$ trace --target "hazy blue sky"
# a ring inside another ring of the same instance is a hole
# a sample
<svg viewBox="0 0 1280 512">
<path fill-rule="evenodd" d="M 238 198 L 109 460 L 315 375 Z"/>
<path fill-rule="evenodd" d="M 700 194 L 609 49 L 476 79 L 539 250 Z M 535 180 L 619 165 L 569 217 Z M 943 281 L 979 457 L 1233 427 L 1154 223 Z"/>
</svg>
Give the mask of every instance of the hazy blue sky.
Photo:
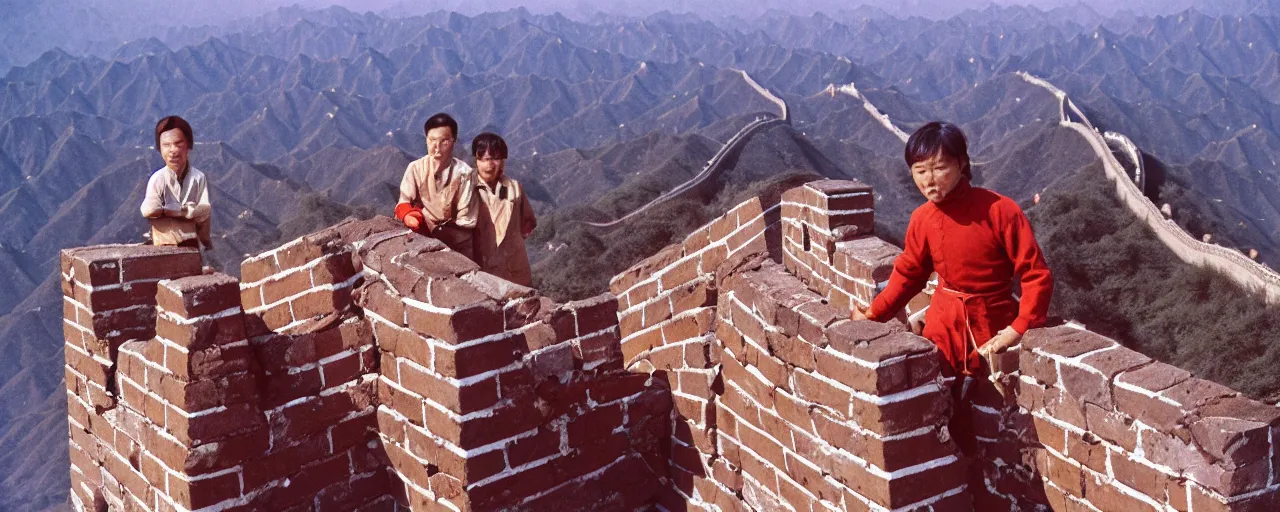
<svg viewBox="0 0 1280 512">
<path fill-rule="evenodd" d="M 0 0 L 0 75 L 11 65 L 23 65 L 56 46 L 73 53 L 107 55 L 121 44 L 183 26 L 225 25 L 235 20 L 258 16 L 288 5 L 317 8 L 339 5 L 358 12 L 370 11 L 383 15 L 418 15 L 444 10 L 470 14 L 524 7 L 536 13 L 558 12 L 579 19 L 605 13 L 639 18 L 660 11 L 697 14 L 712 21 L 725 16 L 753 18 L 773 9 L 806 15 L 819 11 L 835 14 L 866 4 L 898 17 L 921 16 L 946 19 L 966 9 L 981 9 L 994 4 L 1028 4 L 1044 9 L 1084 5 L 1106 18 L 1122 9 L 1145 15 L 1173 13 L 1193 6 L 1209 14 L 1249 12 L 1262 3 L 1280 4 L 1278 0 L 995 0 L 729 0 L 396 0 Z"/>
</svg>

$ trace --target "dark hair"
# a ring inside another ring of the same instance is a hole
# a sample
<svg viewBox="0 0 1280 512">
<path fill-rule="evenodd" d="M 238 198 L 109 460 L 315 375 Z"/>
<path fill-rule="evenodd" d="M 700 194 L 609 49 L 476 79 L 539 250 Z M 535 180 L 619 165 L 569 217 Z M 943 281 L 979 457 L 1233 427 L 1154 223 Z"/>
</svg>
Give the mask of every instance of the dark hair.
<svg viewBox="0 0 1280 512">
<path fill-rule="evenodd" d="M 918 129 L 912 134 L 907 142 L 904 155 L 908 167 L 918 162 L 931 158 L 940 152 L 958 161 L 960 165 L 962 174 L 965 178 L 972 179 L 970 159 L 967 150 L 967 142 L 963 131 L 955 125 L 947 122 L 935 121 L 926 124 Z"/>
<path fill-rule="evenodd" d="M 181 117 L 174 115 L 162 118 L 157 124 L 155 130 L 155 150 L 160 151 L 160 140 L 162 133 L 175 129 L 179 129 L 183 134 L 187 142 L 189 149 L 193 147 L 194 141 L 192 129 L 189 123 Z"/>
<path fill-rule="evenodd" d="M 487 156 L 491 158 L 508 159 L 508 149 L 504 140 L 496 134 L 489 132 L 485 132 L 476 136 L 472 142 L 472 153 L 474 158 L 478 159 L 482 156 Z"/>
<path fill-rule="evenodd" d="M 458 134 L 458 123 L 452 117 L 445 113 L 437 113 L 430 117 L 424 124 L 424 137 L 431 130 L 440 127 L 449 127 L 451 131 L 453 139 L 457 140 Z"/>
</svg>

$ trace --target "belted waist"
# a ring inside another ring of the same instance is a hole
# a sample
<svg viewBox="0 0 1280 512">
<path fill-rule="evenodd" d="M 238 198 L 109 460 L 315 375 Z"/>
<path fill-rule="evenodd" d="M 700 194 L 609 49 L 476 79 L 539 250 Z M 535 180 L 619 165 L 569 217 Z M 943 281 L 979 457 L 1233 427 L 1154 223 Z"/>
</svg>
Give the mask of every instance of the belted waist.
<svg viewBox="0 0 1280 512">
<path fill-rule="evenodd" d="M 963 375 L 972 375 L 981 365 L 976 336 L 973 329 L 973 319 L 971 315 L 975 313 L 984 317 L 989 299 L 1012 298 L 1012 289 L 1005 289 L 988 292 L 968 292 L 954 289 L 941 281 L 935 290 L 935 300 L 952 300 L 959 303 L 954 306 L 953 314 L 941 318 L 935 317 L 934 321 L 943 322 L 932 330 L 940 328 L 946 333 L 944 337 L 950 342 L 945 351 L 950 354 L 948 358 L 955 369 Z M 970 306 L 979 310 L 971 314 Z M 952 310 L 951 306 L 942 309 Z M 986 335 L 995 335 L 993 331 Z"/>
</svg>

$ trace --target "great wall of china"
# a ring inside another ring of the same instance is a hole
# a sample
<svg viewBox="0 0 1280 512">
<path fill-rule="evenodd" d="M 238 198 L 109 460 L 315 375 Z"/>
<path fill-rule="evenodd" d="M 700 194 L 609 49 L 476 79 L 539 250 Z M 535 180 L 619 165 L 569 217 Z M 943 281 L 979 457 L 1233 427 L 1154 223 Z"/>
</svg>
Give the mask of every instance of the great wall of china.
<svg viewBox="0 0 1280 512">
<path fill-rule="evenodd" d="M 1099 133 L 1065 93 L 1049 82 L 1024 72 L 1017 75 L 1027 82 L 1045 89 L 1061 101 L 1061 125 L 1075 130 L 1088 141 L 1101 161 L 1108 179 L 1114 183 L 1117 196 L 1128 209 L 1154 232 L 1158 239 L 1184 262 L 1211 268 L 1229 277 L 1241 287 L 1262 294 L 1270 304 L 1280 304 L 1280 273 L 1261 265 L 1239 251 L 1194 239 L 1171 219 L 1166 219 L 1157 206 L 1145 196 L 1142 189 L 1145 177 L 1142 168 L 1142 161 L 1135 145 L 1125 136 L 1116 132 Z M 1137 183 L 1130 178 L 1111 150 L 1108 141 L 1114 141 L 1135 160 L 1136 171 L 1140 179 Z M 1068 113 L 1074 113 L 1081 121 L 1073 121 Z"/>
<path fill-rule="evenodd" d="M 345 222 L 243 261 L 241 278 L 201 274 L 199 255 L 191 249 L 144 246 L 101 246 L 64 250 L 61 257 L 72 502 L 76 510 L 319 510 L 794 511 L 1025 510 L 1046 505 L 1055 510 L 1212 512 L 1280 510 L 1280 410 L 1141 355 L 1095 334 L 1067 327 L 1038 328 L 994 361 L 994 377 L 968 382 L 964 402 L 954 404 L 934 346 L 899 324 L 848 321 L 850 303 L 865 303 L 888 274 L 898 249 L 874 236 L 873 193 L 861 183 L 825 180 L 787 190 L 777 206 L 751 199 L 614 278 L 601 296 L 561 304 L 485 273 L 435 240 L 411 234 L 390 218 Z M 908 309 L 917 312 L 929 299 L 922 293 Z"/>
<path fill-rule="evenodd" d="M 827 92 L 833 96 L 836 92 L 848 95 L 863 102 L 864 109 L 880 124 L 892 133 L 905 144 L 909 140 L 909 135 L 893 123 L 887 114 L 885 114 L 877 107 L 857 89 L 854 83 L 837 86 L 831 83 L 828 87 Z"/>
<path fill-rule="evenodd" d="M 694 177 L 666 192 L 642 206 L 612 221 L 600 222 L 582 222 L 587 225 L 599 228 L 611 228 L 639 215 L 658 205 L 679 197 L 703 184 L 723 172 L 725 161 L 730 157 L 740 154 L 745 144 L 754 134 L 777 125 L 790 124 L 789 109 L 785 101 L 760 85 L 744 71 L 737 70 L 746 82 L 767 100 L 779 106 L 781 117 L 758 117 L 737 131 L 717 152 Z"/>
</svg>

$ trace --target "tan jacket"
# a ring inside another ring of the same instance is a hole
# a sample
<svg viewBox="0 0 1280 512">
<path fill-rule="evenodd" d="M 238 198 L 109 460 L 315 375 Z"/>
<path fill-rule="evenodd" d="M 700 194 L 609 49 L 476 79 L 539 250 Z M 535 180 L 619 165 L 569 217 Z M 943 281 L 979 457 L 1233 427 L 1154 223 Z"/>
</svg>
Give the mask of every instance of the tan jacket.
<svg viewBox="0 0 1280 512">
<path fill-rule="evenodd" d="M 424 157 L 410 163 L 405 172 L 400 187 L 399 203 L 407 203 L 422 207 L 424 214 L 435 224 L 451 223 L 461 228 L 475 228 L 478 211 L 475 194 L 476 173 L 468 164 L 455 158 L 449 166 L 438 170 L 428 180 L 429 157 Z"/>
<path fill-rule="evenodd" d="M 175 245 L 196 238 L 207 249 L 212 247 L 210 228 L 211 212 L 206 175 L 189 164 L 188 169 L 182 181 L 178 180 L 177 173 L 166 166 L 154 172 L 148 182 L 144 199 L 140 207 L 141 214 L 148 219 L 151 225 L 152 242 L 156 245 Z"/>
<path fill-rule="evenodd" d="M 531 271 L 522 229 L 525 222 L 532 222 L 536 217 L 523 188 L 517 181 L 504 176 L 492 189 L 480 179 L 476 179 L 476 188 L 481 210 L 475 236 L 476 261 L 484 271 L 520 285 L 532 286 Z"/>
<path fill-rule="evenodd" d="M 479 212 L 478 199 L 475 192 L 476 173 L 468 164 L 454 158 L 448 167 L 436 170 L 435 174 L 429 176 L 429 156 L 418 159 L 409 164 L 402 179 L 398 204 L 408 204 L 422 210 L 422 214 L 439 227 L 431 236 L 438 238 L 452 249 L 473 259 L 473 230 L 476 226 Z"/>
</svg>

